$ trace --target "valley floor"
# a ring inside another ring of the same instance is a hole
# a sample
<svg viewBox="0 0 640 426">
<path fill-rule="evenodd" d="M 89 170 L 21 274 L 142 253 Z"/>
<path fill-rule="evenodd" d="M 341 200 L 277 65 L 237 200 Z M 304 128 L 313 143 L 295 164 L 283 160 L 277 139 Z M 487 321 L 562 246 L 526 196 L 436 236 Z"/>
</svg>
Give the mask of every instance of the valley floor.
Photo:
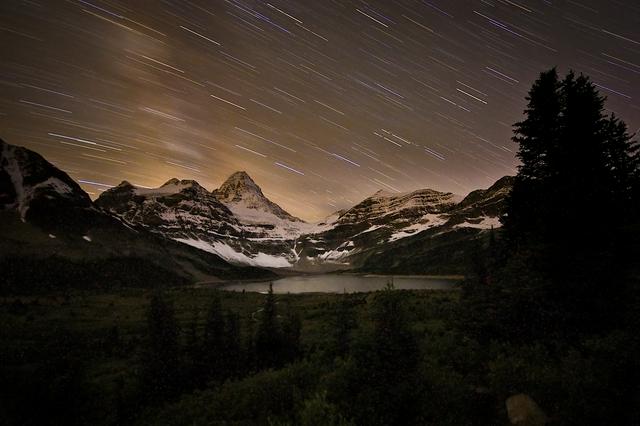
<svg viewBox="0 0 640 426">
<path fill-rule="evenodd" d="M 252 371 L 223 383 L 213 382 L 195 387 L 187 383 L 178 393 L 159 401 L 146 400 L 140 376 L 145 367 L 142 355 L 148 338 L 148 308 L 152 290 L 124 289 L 111 292 L 71 291 L 65 293 L 0 298 L 0 416 L 10 424 L 279 424 L 317 424 L 308 419 L 321 415 L 328 419 L 326 424 L 377 424 L 367 421 L 367 402 L 356 398 L 359 393 L 374 401 L 388 391 L 367 378 L 374 373 L 359 370 L 359 359 L 375 355 L 359 352 L 366 348 L 384 348 L 384 343 L 367 340 L 376 327 L 378 292 L 347 295 L 319 293 L 275 296 L 278 312 L 293 312 L 301 318 L 301 352 L 294 361 L 272 370 Z M 630 340 L 623 334 L 599 337 L 573 347 L 563 342 L 533 342 L 529 344 L 481 343 L 461 333 L 456 323 L 460 291 L 392 291 L 399 295 L 409 331 L 416 343 L 413 368 L 399 351 L 386 367 L 393 375 L 407 373 L 407 382 L 394 382 L 394 391 L 406 402 L 393 401 L 401 419 L 404 413 L 422 425 L 509 424 L 504 399 L 520 392 L 531 396 L 557 424 L 573 424 L 597 411 L 602 415 L 612 408 L 612 389 L 623 365 L 612 365 L 606 361 Z M 204 287 L 168 289 L 163 296 L 173 304 L 182 350 L 188 348 L 194 335 L 202 336 L 210 303 L 218 296 L 223 309 L 238 314 L 243 343 L 248 340 L 265 300 L 265 294 L 224 292 Z M 334 350 L 337 309 L 348 298 L 354 321 L 349 340 L 350 351 L 337 356 Z M 401 340 L 392 350 L 403 349 Z"/>
</svg>

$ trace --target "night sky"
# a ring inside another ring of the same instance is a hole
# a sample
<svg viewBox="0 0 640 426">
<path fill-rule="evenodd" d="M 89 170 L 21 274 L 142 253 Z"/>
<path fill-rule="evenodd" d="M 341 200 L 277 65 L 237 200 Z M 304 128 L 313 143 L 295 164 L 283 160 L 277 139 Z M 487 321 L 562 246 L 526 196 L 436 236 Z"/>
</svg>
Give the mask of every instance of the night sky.
<svg viewBox="0 0 640 426">
<path fill-rule="evenodd" d="M 640 1 L 410 0 L 359 1 L 343 0 L 255 1 L 247 0 L 1 0 L 0 5 L 0 138 L 35 150 L 77 179 L 92 197 L 125 179 L 138 186 L 158 186 L 173 177 L 196 180 L 209 189 L 217 188 L 233 171 L 246 170 L 269 197 L 295 216 L 315 221 L 341 208 L 349 207 L 381 188 L 394 193 L 429 187 L 461 194 L 488 186 L 501 176 L 515 173 L 517 147 L 510 141 L 512 124 L 521 118 L 527 90 L 540 72 L 556 65 L 563 74 L 570 68 L 589 75 L 608 98 L 607 107 L 623 118 L 634 133 L 640 125 Z"/>
</svg>

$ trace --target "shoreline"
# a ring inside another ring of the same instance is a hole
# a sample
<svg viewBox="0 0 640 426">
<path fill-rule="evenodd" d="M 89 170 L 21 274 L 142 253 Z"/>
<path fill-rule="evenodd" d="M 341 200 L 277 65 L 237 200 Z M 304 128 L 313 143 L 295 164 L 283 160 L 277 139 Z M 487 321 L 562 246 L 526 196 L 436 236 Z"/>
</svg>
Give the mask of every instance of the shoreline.
<svg viewBox="0 0 640 426">
<path fill-rule="evenodd" d="M 445 274 L 441 275 L 429 274 L 410 274 L 406 275 L 398 274 L 386 274 L 368 273 L 364 272 L 360 273 L 347 273 L 341 273 L 344 275 L 350 275 L 366 277 L 379 278 L 388 278 L 411 279 L 434 279 L 447 280 L 460 281 L 465 279 L 465 275 Z"/>
<path fill-rule="evenodd" d="M 226 280 L 204 281 L 197 282 L 188 287 L 195 288 L 219 288 L 235 284 L 247 284 L 271 282 L 275 282 L 286 278 L 304 276 L 339 275 L 355 276 L 359 277 L 370 278 L 427 279 L 454 281 L 461 281 L 465 279 L 465 275 L 445 274 L 441 275 L 427 274 L 414 274 L 410 275 L 388 274 L 381 274 L 361 272 L 347 272 L 337 271 L 325 273 L 294 272 L 289 270 L 288 273 L 277 276 L 279 277 L 260 279 L 244 279 Z"/>
</svg>

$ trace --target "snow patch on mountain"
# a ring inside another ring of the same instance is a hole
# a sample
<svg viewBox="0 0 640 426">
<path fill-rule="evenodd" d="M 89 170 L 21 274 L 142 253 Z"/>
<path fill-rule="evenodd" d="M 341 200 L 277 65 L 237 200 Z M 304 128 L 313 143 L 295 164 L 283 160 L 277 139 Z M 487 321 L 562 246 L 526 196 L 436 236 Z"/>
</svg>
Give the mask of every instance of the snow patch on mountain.
<svg viewBox="0 0 640 426">
<path fill-rule="evenodd" d="M 325 262 L 348 264 L 348 262 L 337 262 L 349 256 L 354 250 L 354 242 L 349 240 L 343 243 L 335 249 L 327 251 L 318 255 L 317 258 Z"/>
<path fill-rule="evenodd" d="M 232 247 L 225 243 L 220 241 L 209 242 L 197 239 L 185 238 L 173 238 L 177 241 L 211 253 L 217 254 L 224 259 L 232 263 L 244 265 L 263 267 L 282 268 L 292 266 L 285 257 L 277 255 L 271 255 L 260 252 L 252 256 L 247 255 L 243 253 L 235 251 Z"/>
<path fill-rule="evenodd" d="M 134 193 L 137 195 L 153 197 L 156 196 L 165 196 L 180 193 L 186 189 L 193 188 L 197 189 L 207 191 L 195 181 L 191 180 L 179 180 L 175 178 L 172 178 L 160 187 L 156 188 L 134 187 Z M 123 184 L 128 184 L 128 182 L 123 182 Z"/>
<path fill-rule="evenodd" d="M 372 225 L 367 229 L 359 233 L 354 235 L 354 237 L 357 236 L 362 235 L 367 233 L 372 232 L 378 229 L 383 228 L 386 226 L 384 225 Z"/>
<path fill-rule="evenodd" d="M 425 214 L 420 220 L 420 221 L 404 228 L 400 231 L 393 234 L 389 237 L 388 242 L 396 241 L 397 240 L 414 235 L 428 229 L 445 224 L 449 218 L 445 215 L 431 214 Z"/>
<path fill-rule="evenodd" d="M 485 217 L 470 219 L 462 223 L 456 225 L 453 227 L 460 228 L 468 228 L 485 229 L 498 228 L 502 226 L 501 222 L 499 217 L 491 217 L 485 216 Z M 468 221 L 473 219 L 473 222 Z"/>
<path fill-rule="evenodd" d="M 246 172 L 242 171 L 233 174 L 216 190 L 213 193 L 219 201 L 226 205 L 242 221 L 257 223 L 278 223 L 273 219 L 275 218 L 292 222 L 300 222 L 305 223 L 300 219 L 295 217 L 286 212 L 282 208 L 265 197 L 260 188 Z"/>
<path fill-rule="evenodd" d="M 73 197 L 79 188 L 73 188 L 58 177 L 52 176 L 48 176 L 43 181 L 30 184 L 26 183 L 27 178 L 34 179 L 30 173 L 34 167 L 39 168 L 52 167 L 41 157 L 35 153 L 31 154 L 24 148 L 10 145 L 0 141 L 0 171 L 4 171 L 8 175 L 15 193 L 15 199 L 13 203 L 9 205 L 5 205 L 5 208 L 17 210 L 22 221 L 24 221 L 31 202 L 36 198 L 42 195 L 49 199 L 52 199 L 59 196 L 66 197 Z"/>
</svg>

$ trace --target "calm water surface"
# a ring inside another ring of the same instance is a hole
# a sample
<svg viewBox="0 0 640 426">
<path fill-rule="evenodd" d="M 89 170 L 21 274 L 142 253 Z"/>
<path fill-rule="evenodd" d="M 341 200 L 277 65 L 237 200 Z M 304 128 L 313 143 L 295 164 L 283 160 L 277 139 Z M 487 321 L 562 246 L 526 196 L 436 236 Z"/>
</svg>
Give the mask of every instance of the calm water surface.
<svg viewBox="0 0 640 426">
<path fill-rule="evenodd" d="M 390 281 L 392 277 L 382 277 L 362 275 L 328 274 L 320 275 L 287 277 L 273 281 L 274 293 L 296 293 L 319 292 L 327 293 L 358 292 L 366 292 L 380 290 Z M 452 289 L 458 281 L 449 279 L 438 279 L 419 277 L 400 277 L 394 276 L 393 281 L 395 289 Z M 258 283 L 243 283 L 226 285 L 221 288 L 230 291 L 268 292 L 269 282 L 260 282 Z"/>
</svg>

